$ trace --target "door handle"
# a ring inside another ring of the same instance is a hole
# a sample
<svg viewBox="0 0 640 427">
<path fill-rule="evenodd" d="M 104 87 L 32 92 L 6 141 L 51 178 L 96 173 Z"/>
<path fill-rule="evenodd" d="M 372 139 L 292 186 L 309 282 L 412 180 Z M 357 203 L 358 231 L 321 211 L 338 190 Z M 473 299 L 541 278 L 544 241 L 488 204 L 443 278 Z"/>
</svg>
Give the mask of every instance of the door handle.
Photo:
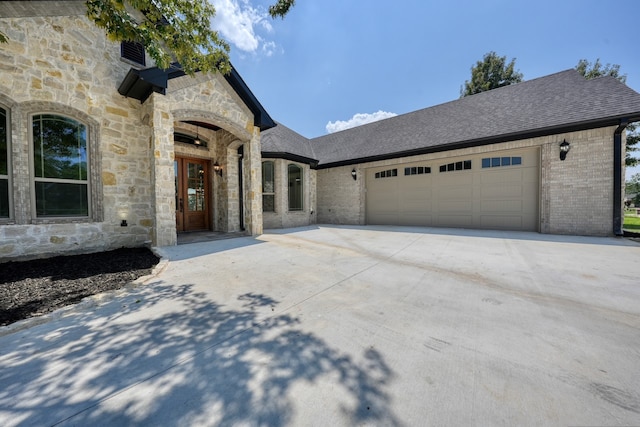
<svg viewBox="0 0 640 427">
<path fill-rule="evenodd" d="M 183 212 L 183 200 L 181 197 L 179 200 L 179 211 L 182 212 Z"/>
</svg>

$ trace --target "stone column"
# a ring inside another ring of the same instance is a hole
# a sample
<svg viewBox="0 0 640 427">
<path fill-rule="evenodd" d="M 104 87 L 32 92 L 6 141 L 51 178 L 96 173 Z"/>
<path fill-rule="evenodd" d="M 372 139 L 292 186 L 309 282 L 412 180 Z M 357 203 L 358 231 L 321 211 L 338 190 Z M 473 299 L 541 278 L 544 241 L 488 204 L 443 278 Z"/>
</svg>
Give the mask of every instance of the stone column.
<svg viewBox="0 0 640 427">
<path fill-rule="evenodd" d="M 175 209 L 174 145 L 173 140 L 173 126 L 174 120 L 167 103 L 162 95 L 153 94 L 147 102 L 149 110 L 147 111 L 149 123 L 152 128 L 151 136 L 152 168 L 151 174 L 153 194 L 152 199 L 154 218 L 154 227 L 152 233 L 152 242 L 154 246 L 171 246 L 177 244 Z"/>
<path fill-rule="evenodd" d="M 260 132 L 259 127 L 254 127 L 251 140 L 244 144 L 244 190 L 245 195 L 244 199 L 245 225 L 246 230 L 252 235 L 257 235 L 262 234 L 263 230 L 261 180 L 262 175 L 261 166 L 261 155 Z"/>
</svg>

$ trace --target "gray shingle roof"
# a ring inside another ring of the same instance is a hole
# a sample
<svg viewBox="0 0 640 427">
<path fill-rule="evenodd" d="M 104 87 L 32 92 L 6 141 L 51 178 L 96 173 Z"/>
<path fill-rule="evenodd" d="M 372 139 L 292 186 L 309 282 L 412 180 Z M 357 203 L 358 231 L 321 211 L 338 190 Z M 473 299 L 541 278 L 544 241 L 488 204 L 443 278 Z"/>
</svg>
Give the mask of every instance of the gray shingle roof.
<svg viewBox="0 0 640 427">
<path fill-rule="evenodd" d="M 312 139 L 311 146 L 321 166 L 338 163 L 347 163 L 367 159 L 395 156 L 404 153 L 438 151 L 466 145 L 481 145 L 531 135 L 541 135 L 600 125 L 616 124 L 623 117 L 640 119 L 640 94 L 610 76 L 587 80 L 574 70 L 570 69 L 559 73 L 481 93 L 443 104 Z"/>
<path fill-rule="evenodd" d="M 308 159 L 317 162 L 317 158 L 311 146 L 310 140 L 301 135 L 280 123 L 276 122 L 276 126 L 261 133 L 261 137 L 262 153 L 273 153 L 290 154 Z"/>
</svg>

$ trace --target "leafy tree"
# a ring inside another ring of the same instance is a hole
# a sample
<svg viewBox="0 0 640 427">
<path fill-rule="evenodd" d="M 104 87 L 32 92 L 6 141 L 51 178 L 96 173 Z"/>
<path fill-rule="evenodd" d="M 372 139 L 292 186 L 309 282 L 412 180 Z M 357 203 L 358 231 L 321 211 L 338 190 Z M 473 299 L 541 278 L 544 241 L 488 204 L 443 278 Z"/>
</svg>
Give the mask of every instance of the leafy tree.
<svg viewBox="0 0 640 427">
<path fill-rule="evenodd" d="M 630 180 L 626 181 L 625 186 L 625 192 L 627 196 L 635 194 L 633 201 L 635 206 L 640 206 L 640 173 L 633 175 Z"/>
<path fill-rule="evenodd" d="M 523 74 L 515 70 L 515 58 L 508 63 L 507 62 L 506 56 L 499 56 L 493 51 L 484 55 L 483 60 L 478 62 L 471 69 L 471 81 L 465 81 L 464 87 L 461 90 L 461 98 L 466 96 L 475 94 L 497 88 L 520 82 L 523 80 Z"/>
<path fill-rule="evenodd" d="M 133 41 L 142 43 L 157 66 L 164 69 L 169 68 L 174 61 L 178 62 L 186 73 L 192 75 L 197 71 L 208 72 L 219 71 L 225 73 L 230 71 L 229 53 L 230 47 L 210 26 L 211 21 L 215 14 L 215 8 L 206 0 L 86 0 L 87 16 L 99 27 L 104 29 L 112 41 Z M 278 0 L 268 10 L 273 18 L 285 16 L 294 5 L 295 0 Z M 0 31 L 0 43 L 7 42 L 7 36 Z"/>
<path fill-rule="evenodd" d="M 591 79 L 604 76 L 611 76 L 626 84 L 626 74 L 620 74 L 620 65 L 616 64 L 607 64 L 603 66 L 599 58 L 593 64 L 585 59 L 580 59 L 575 69 L 587 79 Z M 640 141 L 640 129 L 636 123 L 631 123 L 627 126 L 626 151 L 625 164 L 628 166 L 635 166 L 640 163 L 640 159 L 633 157 L 631 153 L 639 151 L 638 144 Z"/>
</svg>

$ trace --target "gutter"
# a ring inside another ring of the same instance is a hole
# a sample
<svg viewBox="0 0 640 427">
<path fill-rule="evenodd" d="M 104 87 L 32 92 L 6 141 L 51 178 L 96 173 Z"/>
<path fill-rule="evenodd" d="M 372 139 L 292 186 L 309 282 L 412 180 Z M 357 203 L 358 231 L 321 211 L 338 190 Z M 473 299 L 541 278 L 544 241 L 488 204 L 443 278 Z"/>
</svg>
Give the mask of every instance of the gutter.
<svg viewBox="0 0 640 427">
<path fill-rule="evenodd" d="M 613 232 L 615 236 L 623 236 L 623 221 L 622 198 L 622 175 L 623 171 L 622 164 L 624 160 L 622 157 L 622 133 L 628 125 L 628 120 L 624 118 L 614 132 L 613 141 L 613 163 L 613 197 Z"/>
</svg>

